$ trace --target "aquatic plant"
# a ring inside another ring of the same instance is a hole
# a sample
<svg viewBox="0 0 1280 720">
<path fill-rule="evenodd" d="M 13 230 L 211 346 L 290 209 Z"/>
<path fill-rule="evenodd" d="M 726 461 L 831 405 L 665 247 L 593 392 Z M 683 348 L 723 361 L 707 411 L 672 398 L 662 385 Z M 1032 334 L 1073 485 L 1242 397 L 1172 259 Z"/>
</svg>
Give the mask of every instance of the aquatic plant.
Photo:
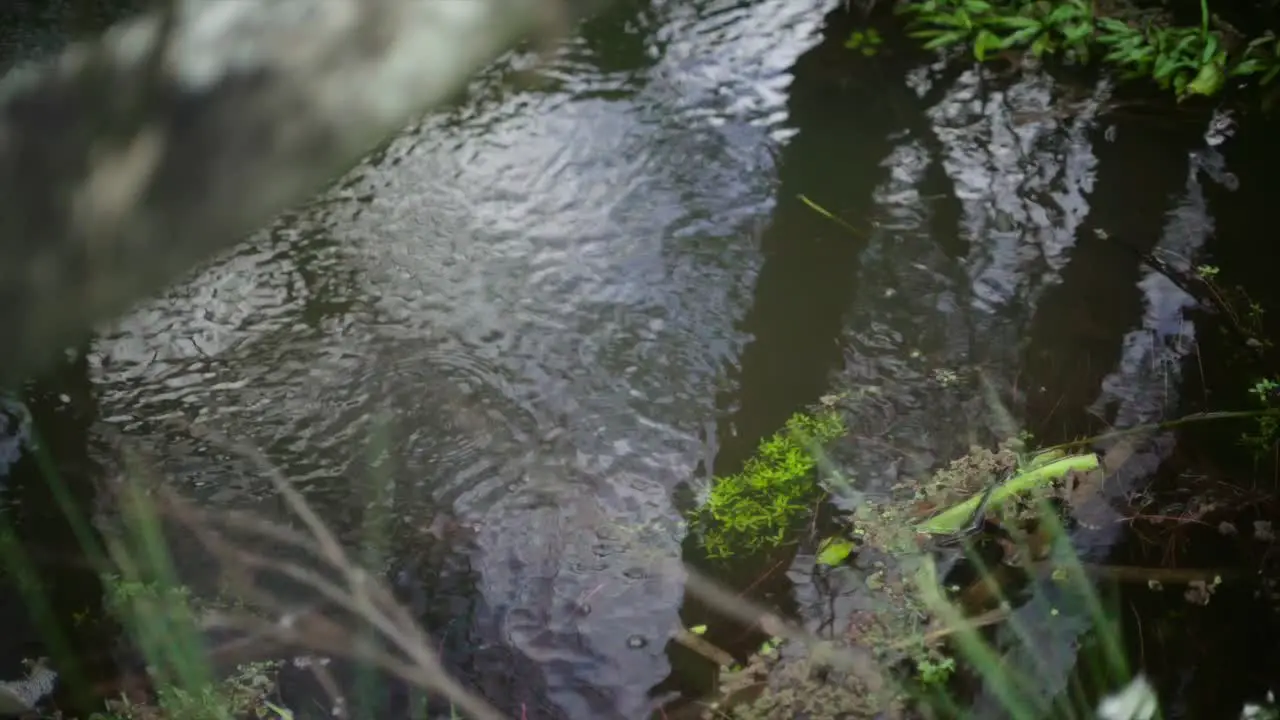
<svg viewBox="0 0 1280 720">
<path fill-rule="evenodd" d="M 690 525 L 710 558 L 726 558 L 737 555 L 747 555 L 782 546 L 812 505 L 817 490 L 815 449 L 845 433 L 844 421 L 835 411 L 825 410 L 815 414 L 797 414 L 788 420 L 784 429 L 761 442 L 756 453 L 739 473 L 713 480 L 704 504 L 693 512 Z"/>
<path fill-rule="evenodd" d="M 171 718 L 185 720 L 237 720 L 241 718 L 259 718 L 263 720 L 292 720 L 293 713 L 267 699 L 276 692 L 276 676 L 280 663 L 272 661 L 239 665 L 233 675 L 194 691 L 170 684 L 158 684 L 156 690 L 157 704 L 136 703 L 125 698 L 107 701 L 107 711 L 90 715 L 89 720 L 164 720 Z"/>
<path fill-rule="evenodd" d="M 949 554 L 966 558 L 979 570 L 975 582 L 952 588 L 947 572 L 938 566 L 934 550 L 913 541 L 925 534 L 954 532 L 961 523 L 952 518 L 970 515 L 972 502 L 959 502 L 935 517 L 937 528 L 913 515 L 922 491 L 949 488 L 956 490 L 988 488 L 993 473 L 1016 461 L 1007 445 L 997 452 L 979 448 L 945 466 L 929 478 L 890 496 L 868 499 L 849 520 L 856 544 L 841 536 L 824 543 L 815 560 L 826 572 L 861 578 L 867 604 L 834 629 L 837 645 L 848 643 L 869 651 L 873 661 L 839 671 L 826 660 L 831 650 L 796 648 L 790 641 L 759 650 L 745 666 L 721 669 L 724 694 L 709 717 L 906 717 L 906 701 L 935 709 L 940 717 L 964 717 L 954 683 L 976 680 L 987 687 L 1012 719 L 1048 717 L 1043 679 L 1034 670 L 1041 650 L 1027 631 L 1025 614 L 1013 611 L 1019 603 L 1004 568 L 987 567 L 963 544 Z M 1077 473 L 1101 473 L 1093 453 L 1071 457 L 1058 451 L 1027 455 L 1007 482 L 1032 509 L 1017 518 L 1043 528 L 1036 539 L 1011 524 L 1006 563 L 1017 563 L 1020 572 L 1053 587 L 1054 612 L 1033 622 L 1060 622 L 1057 606 L 1078 625 L 1080 616 L 1092 619 L 1090 636 L 1103 655 L 1096 664 L 1115 687 L 1131 679 L 1118 645 L 1115 615 L 1096 594 L 1050 504 L 1033 499 Z M 987 594 L 992 609 L 974 614 L 974 587 Z M 1092 709 L 1091 698 L 1071 698 L 1073 707 Z M 744 687 L 768 688 L 750 698 L 743 698 Z M 857 565 L 844 566 L 844 560 L 855 552 L 861 556 Z M 994 640 L 989 633 L 998 630 L 1013 639 Z"/>
<path fill-rule="evenodd" d="M 1098 14 L 1096 3 L 1085 0 L 908 0 L 899 10 L 912 17 L 912 36 L 925 41 L 924 48 L 939 50 L 968 44 L 974 57 L 981 62 L 1006 51 L 1026 51 L 1037 57 L 1056 55 L 1083 65 L 1097 59 L 1116 70 L 1126 79 L 1147 78 L 1165 89 L 1172 89 L 1180 100 L 1193 95 L 1210 96 L 1219 93 L 1228 78 L 1258 77 L 1258 85 L 1268 85 L 1280 70 L 1280 44 L 1270 33 L 1247 43 L 1233 31 L 1216 28 L 1206 0 L 1201 1 L 1201 25 L 1193 27 L 1174 26 L 1162 18 L 1125 9 L 1111 15 Z"/>
<path fill-rule="evenodd" d="M 980 509 L 984 500 L 987 508 L 994 510 L 1008 499 L 1048 485 L 1061 480 L 1067 474 L 1073 472 L 1087 472 L 1097 469 L 1099 465 L 1098 457 L 1092 453 L 1070 456 L 1065 456 L 1058 450 L 1033 459 L 1010 478 L 1002 482 L 987 495 L 975 495 L 950 507 L 920 523 L 916 527 L 918 532 L 932 534 L 953 534 L 963 530 L 971 516 Z"/>
<path fill-rule="evenodd" d="M 853 31 L 845 43 L 845 48 L 860 52 L 865 56 L 874 56 L 878 51 L 883 39 L 878 31 L 873 26 L 864 29 Z"/>
<path fill-rule="evenodd" d="M 1256 429 L 1252 432 L 1242 433 L 1241 442 L 1263 456 L 1269 454 L 1280 440 L 1280 417 L 1274 414 L 1263 414 L 1255 419 Z M 1265 410 L 1276 410 L 1280 403 L 1280 382 L 1273 378 L 1264 378 L 1257 381 L 1249 390 L 1256 403 Z"/>
<path fill-rule="evenodd" d="M 233 720 L 244 717 L 285 719 L 289 711 L 269 702 L 276 690 L 276 675 L 280 662 L 243 663 L 228 677 L 215 680 L 203 652 L 189 650 L 185 656 L 174 656 L 171 648 L 164 648 L 165 639 L 198 635 L 198 600 L 186 586 L 161 582 L 145 582 L 108 573 L 103 576 L 107 609 L 123 622 L 130 635 L 142 646 L 151 665 L 148 670 L 155 688 L 155 704 L 136 703 L 126 698 L 108 701 L 106 712 L 93 715 L 89 720 L 158 720 L 164 718 L 182 718 L 186 720 Z"/>
</svg>

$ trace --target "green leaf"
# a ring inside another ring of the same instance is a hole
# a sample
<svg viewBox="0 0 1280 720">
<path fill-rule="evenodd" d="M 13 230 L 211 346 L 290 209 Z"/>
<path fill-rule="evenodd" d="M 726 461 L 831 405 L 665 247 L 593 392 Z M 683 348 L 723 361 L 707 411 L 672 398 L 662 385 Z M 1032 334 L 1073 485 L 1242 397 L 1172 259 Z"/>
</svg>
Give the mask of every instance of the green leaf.
<svg viewBox="0 0 1280 720">
<path fill-rule="evenodd" d="M 818 563 L 830 567 L 835 567 L 845 563 L 854 548 L 853 542 L 847 539 L 839 537 L 831 537 L 822 542 L 816 559 Z"/>
<path fill-rule="evenodd" d="M 929 50 L 935 50 L 962 42 L 967 39 L 969 33 L 966 31 L 952 31 L 939 35 L 924 45 L 924 49 Z"/>
<path fill-rule="evenodd" d="M 1270 69 L 1260 80 L 1260 85 L 1267 85 L 1273 80 L 1280 71 L 1280 64 L 1277 64 Z"/>
<path fill-rule="evenodd" d="M 1047 53 L 1052 51 L 1053 47 L 1053 41 L 1049 34 L 1041 34 L 1031 46 L 1030 50 L 1036 57 L 1040 57 Z"/>
<path fill-rule="evenodd" d="M 1006 49 L 1023 45 L 1035 39 L 1041 32 L 1041 28 L 1037 26 L 1023 29 L 1013 33 L 1007 36 L 1000 41 L 1000 49 Z"/>
<path fill-rule="evenodd" d="M 1264 68 L 1263 64 L 1258 59 L 1246 59 L 1234 66 L 1229 73 L 1231 76 L 1238 77 L 1252 75 L 1261 72 Z"/>
<path fill-rule="evenodd" d="M 294 716 L 293 712 L 289 709 L 278 706 L 266 700 L 263 700 L 263 705 L 269 710 L 274 713 L 276 718 L 279 720 L 293 720 Z"/>
<path fill-rule="evenodd" d="M 1042 27 L 1042 23 L 1035 19 L 1023 16 L 1002 16 L 991 19 L 988 24 L 994 26 L 1012 29 L 1018 29 L 1027 28 L 1038 29 Z"/>
<path fill-rule="evenodd" d="M 995 35 L 989 31 L 984 29 L 979 32 L 974 41 L 974 54 L 976 59 L 980 62 L 985 61 L 986 55 L 988 50 L 999 49 L 1001 45 L 1000 39 Z"/>
<path fill-rule="evenodd" d="M 703 624 L 699 624 L 688 629 L 692 634 L 701 636 L 707 632 L 707 625 Z"/>
<path fill-rule="evenodd" d="M 1124 22 L 1111 18 L 1103 18 L 1098 21 L 1099 26 L 1111 33 L 1118 36 L 1137 36 L 1139 32 Z"/>
<path fill-rule="evenodd" d="M 1044 464 L 1037 464 L 1020 471 L 993 490 L 988 500 L 988 507 L 997 508 L 1009 499 L 1038 487 L 1045 487 L 1073 471 L 1090 472 L 1098 470 L 1099 460 L 1095 454 L 1088 453 L 1057 458 Z M 959 532 L 982 501 L 982 495 L 975 495 L 918 524 L 916 531 L 933 534 L 946 534 Z"/>
<path fill-rule="evenodd" d="M 1197 74 L 1185 88 L 1185 93 L 1193 95 L 1212 96 L 1218 93 L 1224 84 L 1225 77 L 1220 65 L 1215 62 L 1202 66 Z"/>
<path fill-rule="evenodd" d="M 1209 63 L 1217 52 L 1219 45 L 1218 37 L 1214 34 L 1209 34 L 1206 38 L 1205 45 L 1201 54 L 1201 63 Z"/>
<path fill-rule="evenodd" d="M 1088 36 L 1093 32 L 1093 26 L 1086 24 L 1081 24 L 1068 29 L 1064 32 L 1064 36 L 1068 44 L 1076 44 Z"/>
<path fill-rule="evenodd" d="M 1154 79 L 1160 82 L 1167 82 L 1179 68 L 1181 64 L 1177 60 L 1166 57 L 1157 62 L 1153 77 Z"/>
<path fill-rule="evenodd" d="M 971 28 L 972 22 L 968 15 L 962 12 L 952 14 L 942 14 L 928 17 L 928 22 L 932 24 L 955 28 Z"/>
<path fill-rule="evenodd" d="M 1081 16 L 1081 11 L 1076 7 L 1069 5 L 1060 5 L 1045 18 L 1045 24 L 1054 25 L 1062 24 L 1069 20 L 1075 19 Z"/>
<path fill-rule="evenodd" d="M 1270 42 L 1275 41 L 1273 34 L 1269 32 L 1264 35 L 1254 39 L 1246 45 L 1246 52 L 1250 52 L 1263 46 Z"/>
<path fill-rule="evenodd" d="M 915 39 L 922 39 L 931 38 L 954 32 L 953 30 L 929 29 L 931 30 L 925 30 L 915 31 L 908 33 L 908 37 Z"/>
</svg>

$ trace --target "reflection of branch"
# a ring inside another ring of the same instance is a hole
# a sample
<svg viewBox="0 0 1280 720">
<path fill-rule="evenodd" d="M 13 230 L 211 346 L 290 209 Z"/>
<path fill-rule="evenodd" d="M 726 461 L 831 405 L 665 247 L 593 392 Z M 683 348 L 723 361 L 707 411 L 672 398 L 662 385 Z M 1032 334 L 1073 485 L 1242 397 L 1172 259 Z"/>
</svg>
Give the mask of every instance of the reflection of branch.
<svg viewBox="0 0 1280 720">
<path fill-rule="evenodd" d="M 177 10 L 149 15 L 118 26 L 96 42 L 74 46 L 53 63 L 21 69 L 0 80 L 0 272 L 0 327 L 6 328 L 6 352 L 0 355 L 0 385 L 22 377 L 60 348 L 262 225 L 280 212 L 307 199 L 422 112 L 447 100 L 478 70 L 521 37 L 564 13 L 567 0 L 170 0 Z"/>
</svg>

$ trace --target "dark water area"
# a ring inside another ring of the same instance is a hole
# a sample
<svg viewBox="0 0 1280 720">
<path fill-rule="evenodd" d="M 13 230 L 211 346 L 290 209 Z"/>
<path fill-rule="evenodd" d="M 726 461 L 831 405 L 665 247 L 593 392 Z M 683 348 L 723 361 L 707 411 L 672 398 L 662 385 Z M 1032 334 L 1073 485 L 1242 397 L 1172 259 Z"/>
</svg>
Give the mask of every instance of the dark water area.
<svg viewBox="0 0 1280 720">
<path fill-rule="evenodd" d="M 1275 369 L 1268 353 L 1240 354 L 1240 341 L 1147 256 L 1185 274 L 1205 264 L 1269 309 L 1264 337 L 1280 337 L 1280 297 L 1267 233 L 1277 188 L 1278 126 L 1252 112 L 1235 112 L 1235 132 L 1219 145 L 1206 139 L 1214 107 L 1176 107 L 1096 78 L 1063 79 L 994 62 L 983 70 L 920 53 L 891 17 L 864 18 L 821 0 L 623 2 L 581 28 L 531 83 L 515 74 L 529 59 L 516 53 L 479 78 L 459 106 L 423 119 L 331 189 L 98 333 L 82 353 L 24 389 L 12 417 L 28 417 L 81 507 L 110 514 L 97 492 L 111 465 L 104 438 L 111 433 L 150 452 L 162 476 L 206 505 L 287 517 L 258 469 L 168 423 L 173 418 L 208 426 L 259 447 L 345 541 L 357 545 L 375 517 L 387 535 L 379 569 L 436 638 L 449 668 L 514 718 L 638 718 L 709 684 L 712 668 L 668 639 L 678 627 L 708 622 L 708 640 L 739 651 L 759 640 L 701 606 L 665 568 L 678 559 L 704 566 L 679 521 L 707 477 L 732 472 L 792 413 L 837 390 L 859 395 L 850 437 L 834 452 L 842 469 L 869 492 L 930 471 L 976 444 L 1006 436 L 975 383 L 977 369 L 993 382 L 1018 423 L 1044 444 L 1249 403 L 1248 385 Z M 1232 717 L 1276 675 L 1274 618 L 1252 582 L 1226 587 L 1204 608 L 1132 583 L 1119 589 L 1129 652 L 1155 679 L 1172 717 Z M 115 628 L 65 622 L 103 599 L 31 451 L 8 438 L 0 446 L 7 511 L 50 587 L 72 651 L 106 665 Z M 1116 501 L 1152 477 L 1168 506 L 1199 477 L 1262 497 L 1231 518 L 1243 528 L 1273 516 L 1274 475 L 1237 448 L 1238 425 L 1155 432 L 1140 445 Z M 1195 526 L 1190 541 L 1118 518 L 1080 547 L 1090 562 L 1271 571 L 1266 543 Z M 858 590 L 816 583 L 810 546 L 783 565 L 746 569 L 734 582 L 814 630 L 859 602 Z M 83 26 L 30 5 L 26 16 L 0 14 L 6 47 L 45 53 Z M 44 648 L 37 623 L 14 592 L 3 595 L 5 672 Z M 866 57 L 842 47 L 850 32 L 871 22 L 886 38 L 881 52 Z M 174 562 L 195 586 L 214 580 L 205 557 L 177 543 Z M 1046 637 L 1066 678 L 1079 636 Z M 376 716 L 408 716 L 405 697 L 395 694 Z M 295 690 L 299 717 L 326 714 Z M 815 212 L 800 195 L 846 221 L 847 228 Z"/>
</svg>

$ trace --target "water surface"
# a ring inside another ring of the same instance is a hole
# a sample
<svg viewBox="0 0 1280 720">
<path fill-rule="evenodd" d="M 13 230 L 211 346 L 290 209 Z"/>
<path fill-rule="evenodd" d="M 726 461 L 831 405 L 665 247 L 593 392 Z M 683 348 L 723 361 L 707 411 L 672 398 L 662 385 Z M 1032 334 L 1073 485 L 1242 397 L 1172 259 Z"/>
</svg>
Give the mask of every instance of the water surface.
<svg viewBox="0 0 1280 720">
<path fill-rule="evenodd" d="M 407 130 L 314 203 L 298 209 L 98 334 L 85 369 L 103 426 L 157 452 L 167 476 L 209 503 L 280 513 L 262 476 L 224 450 L 196 442 L 166 421 L 198 422 L 259 446 L 343 537 L 357 543 L 372 516 L 390 517 L 385 570 L 438 637 L 452 666 L 515 717 L 638 718 L 653 710 L 672 667 L 666 639 L 684 622 L 682 578 L 658 569 L 682 556 L 679 497 L 712 472 L 731 471 L 792 412 L 833 389 L 854 389 L 861 399 L 842 463 L 864 488 L 880 488 L 1005 433 L 975 388 L 978 368 L 996 383 L 1021 425 L 1049 442 L 1104 425 L 1127 426 L 1164 417 L 1179 408 L 1183 368 L 1198 336 L 1188 295 L 1141 263 L 1141 253 L 1159 249 L 1189 268 L 1215 229 L 1207 194 L 1238 181 L 1216 170 L 1224 158 L 1202 138 L 1207 116 L 1151 115 L 1115 109 L 1116 89 L 1106 80 L 1057 82 L 1041 72 L 940 65 L 878 19 L 890 41 L 881 54 L 866 58 L 841 47 L 860 19 L 819 0 L 625 2 L 585 25 L 544 67 L 515 54 L 476 80 L 464 102 Z M 819 625 L 830 603 L 802 581 L 794 592 L 803 616 Z M 442 516 L 469 531 L 440 544 L 430 531 Z M 852 231 L 812 211 L 801 194 L 846 220 Z M 1146 447 L 1153 467 L 1168 453 L 1168 438 Z M 198 576 L 201 560 L 178 559 Z"/>
</svg>

